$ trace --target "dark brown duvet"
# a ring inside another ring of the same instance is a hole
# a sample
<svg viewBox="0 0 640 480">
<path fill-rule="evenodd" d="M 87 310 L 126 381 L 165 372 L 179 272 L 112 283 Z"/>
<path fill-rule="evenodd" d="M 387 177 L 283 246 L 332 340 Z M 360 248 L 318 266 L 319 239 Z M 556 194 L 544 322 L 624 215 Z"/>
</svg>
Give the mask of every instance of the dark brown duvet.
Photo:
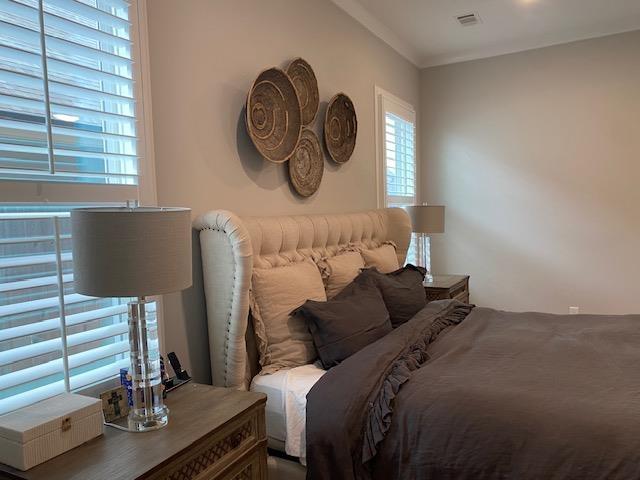
<svg viewBox="0 0 640 480">
<path fill-rule="evenodd" d="M 432 302 L 408 322 L 352 356 L 323 376 L 307 396 L 307 451 L 308 479 L 363 479 L 580 479 L 640 479 L 640 316 L 560 316 L 537 313 L 511 313 L 447 302 Z"/>
</svg>

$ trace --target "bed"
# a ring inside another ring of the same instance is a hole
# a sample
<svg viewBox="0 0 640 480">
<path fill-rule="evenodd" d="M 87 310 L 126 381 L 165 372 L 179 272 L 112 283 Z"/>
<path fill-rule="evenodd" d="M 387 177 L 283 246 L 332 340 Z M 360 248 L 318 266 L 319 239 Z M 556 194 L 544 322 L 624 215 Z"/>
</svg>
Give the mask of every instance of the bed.
<svg viewBox="0 0 640 480">
<path fill-rule="evenodd" d="M 559 316 L 531 313 L 509 313 L 448 301 L 431 303 L 405 323 L 326 372 L 316 365 L 258 376 L 255 336 L 249 320 L 249 293 L 252 270 L 295 264 L 318 253 L 327 256 L 352 243 L 376 246 L 393 241 L 400 264 L 404 262 L 410 236 L 409 217 L 400 209 L 384 209 L 354 214 L 240 218 L 227 211 L 215 211 L 201 216 L 194 225 L 200 232 L 213 384 L 226 387 L 259 390 L 268 394 L 267 428 L 270 448 L 301 459 L 307 466 L 307 479 L 396 478 L 502 478 L 615 479 L 640 478 L 640 376 L 635 372 L 640 359 L 640 316 Z"/>
<path fill-rule="evenodd" d="M 265 268 L 296 262 L 313 254 L 330 254 L 345 246 L 355 242 L 370 246 L 378 246 L 389 241 L 397 246 L 398 261 L 404 264 L 411 233 L 410 219 L 402 209 L 392 208 L 347 214 L 259 217 L 241 218 L 229 211 L 219 210 L 210 211 L 196 219 L 194 226 L 199 232 L 209 337 L 210 361 L 213 385 L 248 390 L 259 371 L 254 333 L 250 319 L 249 293 L 253 267 Z M 254 389 L 268 394 L 267 415 L 269 449 L 287 454 L 285 433 L 287 429 L 283 405 L 285 373 L 272 378 L 260 377 Z"/>
</svg>

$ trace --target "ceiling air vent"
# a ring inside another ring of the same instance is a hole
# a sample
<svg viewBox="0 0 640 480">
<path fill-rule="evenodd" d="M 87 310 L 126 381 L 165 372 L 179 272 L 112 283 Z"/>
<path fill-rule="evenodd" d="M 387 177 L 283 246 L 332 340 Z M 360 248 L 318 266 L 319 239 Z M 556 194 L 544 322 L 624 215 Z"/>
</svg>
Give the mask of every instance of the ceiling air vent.
<svg viewBox="0 0 640 480">
<path fill-rule="evenodd" d="M 455 17 L 458 22 L 463 26 L 469 26 L 476 25 L 480 23 L 481 23 L 481 19 L 477 13 L 470 13 L 468 14 L 460 15 Z"/>
</svg>

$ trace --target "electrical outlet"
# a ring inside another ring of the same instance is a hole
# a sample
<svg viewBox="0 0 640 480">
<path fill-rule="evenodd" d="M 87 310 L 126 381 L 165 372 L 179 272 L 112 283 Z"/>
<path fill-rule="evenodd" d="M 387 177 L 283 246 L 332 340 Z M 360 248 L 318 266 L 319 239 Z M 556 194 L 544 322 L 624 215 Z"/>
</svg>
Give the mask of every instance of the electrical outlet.
<svg viewBox="0 0 640 480">
<path fill-rule="evenodd" d="M 569 309 L 569 314 L 574 315 L 575 315 L 579 314 L 579 307 L 577 306 L 570 306 Z"/>
</svg>

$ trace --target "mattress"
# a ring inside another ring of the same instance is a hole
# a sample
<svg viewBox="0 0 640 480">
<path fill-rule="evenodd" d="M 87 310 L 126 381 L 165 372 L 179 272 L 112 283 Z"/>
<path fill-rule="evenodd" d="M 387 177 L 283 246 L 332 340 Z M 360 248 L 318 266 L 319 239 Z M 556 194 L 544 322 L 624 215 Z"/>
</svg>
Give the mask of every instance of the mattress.
<svg viewBox="0 0 640 480">
<path fill-rule="evenodd" d="M 267 394 L 266 412 L 265 410 L 267 436 L 270 447 L 280 450 L 289 455 L 300 458 L 303 464 L 306 457 L 306 395 L 325 372 L 318 363 L 298 367 L 280 370 L 272 374 L 255 376 L 252 381 L 250 390 Z"/>
</svg>

